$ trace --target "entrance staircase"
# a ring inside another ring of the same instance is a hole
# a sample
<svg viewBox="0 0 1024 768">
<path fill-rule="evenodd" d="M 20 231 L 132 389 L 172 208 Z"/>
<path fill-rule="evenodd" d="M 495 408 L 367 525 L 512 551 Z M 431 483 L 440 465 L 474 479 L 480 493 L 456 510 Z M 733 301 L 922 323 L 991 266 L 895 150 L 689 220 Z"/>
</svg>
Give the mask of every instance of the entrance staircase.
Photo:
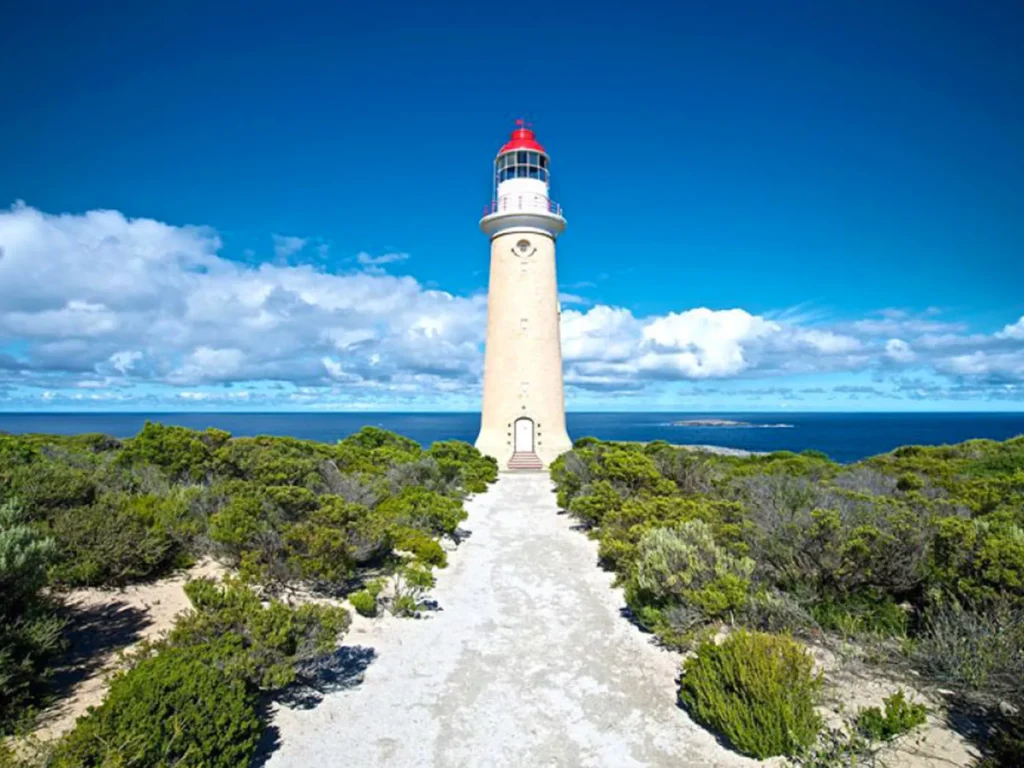
<svg viewBox="0 0 1024 768">
<path fill-rule="evenodd" d="M 543 464 L 535 452 L 518 451 L 514 453 L 507 466 L 510 471 L 540 471 L 544 469 Z"/>
</svg>

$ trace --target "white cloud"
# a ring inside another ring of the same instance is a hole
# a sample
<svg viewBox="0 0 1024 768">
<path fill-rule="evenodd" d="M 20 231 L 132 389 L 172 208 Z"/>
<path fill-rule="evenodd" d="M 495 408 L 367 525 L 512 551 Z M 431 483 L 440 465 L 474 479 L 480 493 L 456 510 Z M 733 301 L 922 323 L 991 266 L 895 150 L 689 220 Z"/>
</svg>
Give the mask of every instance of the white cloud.
<svg viewBox="0 0 1024 768">
<path fill-rule="evenodd" d="M 558 301 L 563 305 L 572 305 L 589 306 L 594 304 L 594 302 L 587 298 L 576 294 L 565 292 L 558 292 Z"/>
<path fill-rule="evenodd" d="M 76 397 L 61 390 L 86 389 L 98 400 L 131 398 L 134 386 L 171 392 L 202 394 L 204 403 L 259 402 L 262 397 L 297 404 L 341 403 L 353 407 L 387 404 L 477 402 L 486 318 L 485 295 L 458 296 L 427 288 L 412 277 L 387 275 L 379 266 L 406 260 L 406 254 L 358 255 L 358 270 L 337 273 L 310 264 L 250 263 L 223 258 L 219 236 L 208 228 L 174 226 L 147 219 L 129 219 L 114 210 L 52 216 L 20 204 L 0 214 L 0 392 L 33 387 L 33 399 L 48 391 L 52 403 Z M 561 341 L 569 389 L 597 389 L 609 395 L 647 392 L 674 381 L 778 377 L 863 371 L 890 378 L 911 367 L 915 374 L 945 381 L 959 393 L 992 392 L 994 397 L 1020 397 L 1024 389 L 1024 317 L 993 334 L 969 333 L 963 324 L 942 321 L 937 311 L 884 310 L 860 321 L 830 323 L 819 313 L 790 311 L 764 316 L 741 309 L 694 308 L 638 317 L 629 309 L 600 304 L 562 310 Z M 309 244 L 303 238 L 274 237 L 279 257 L 293 255 Z M 906 394 L 931 391 L 932 383 L 907 385 Z M 587 302 L 584 297 L 562 294 L 564 304 Z"/>
<path fill-rule="evenodd" d="M 635 356 L 641 337 L 642 326 L 628 309 L 599 305 L 584 313 L 574 310 L 563 311 L 561 318 L 561 340 L 563 356 L 567 361 L 626 361 Z"/>
<path fill-rule="evenodd" d="M 431 380 L 456 377 L 476 382 L 487 307 L 483 296 L 458 297 L 425 288 L 412 277 L 327 272 L 309 265 L 248 264 L 220 257 L 221 241 L 211 229 L 178 227 L 147 219 L 128 219 L 116 211 L 95 211 L 80 215 L 48 215 L 21 204 L 0 213 L 0 245 L 6 253 L 0 264 L 0 351 L 17 342 L 20 357 L 0 354 L 0 369 L 23 371 L 5 383 L 54 385 L 53 376 L 71 374 L 122 375 L 157 384 L 183 385 L 268 379 L 325 386 L 330 380 L 320 358 L 344 349 L 346 370 L 353 378 L 367 377 L 386 384 L 410 373 L 427 375 L 419 384 L 429 389 Z"/>
<path fill-rule="evenodd" d="M 893 338 L 888 340 L 885 345 L 885 353 L 888 358 L 898 363 L 906 363 L 912 361 L 915 357 L 913 350 L 907 342 L 897 338 Z"/>
<path fill-rule="evenodd" d="M 275 234 L 272 237 L 274 245 L 274 249 L 275 257 L 279 260 L 284 260 L 300 251 L 304 248 L 308 241 L 307 239 L 293 236 L 286 236 Z"/>
<path fill-rule="evenodd" d="M 110 356 L 109 361 L 112 367 L 121 374 L 127 374 L 143 357 L 142 353 L 136 350 L 124 350 L 115 353 Z"/>
<path fill-rule="evenodd" d="M 997 338 L 1005 339 L 1024 340 L 1024 315 L 1015 323 L 1006 325 L 1001 331 L 996 334 Z"/>
<path fill-rule="evenodd" d="M 408 259 L 409 255 L 405 253 L 386 253 L 379 256 L 373 256 L 367 252 L 362 252 L 357 255 L 356 259 L 359 264 L 365 266 L 377 266 L 404 261 Z"/>
<path fill-rule="evenodd" d="M 713 311 L 704 307 L 679 313 L 672 313 L 654 320 L 645 326 L 642 333 L 644 353 L 638 360 L 641 370 L 669 372 L 674 371 L 686 378 L 724 377 L 741 373 L 751 364 L 744 351 L 747 345 L 781 330 L 781 326 L 739 309 Z"/>
</svg>

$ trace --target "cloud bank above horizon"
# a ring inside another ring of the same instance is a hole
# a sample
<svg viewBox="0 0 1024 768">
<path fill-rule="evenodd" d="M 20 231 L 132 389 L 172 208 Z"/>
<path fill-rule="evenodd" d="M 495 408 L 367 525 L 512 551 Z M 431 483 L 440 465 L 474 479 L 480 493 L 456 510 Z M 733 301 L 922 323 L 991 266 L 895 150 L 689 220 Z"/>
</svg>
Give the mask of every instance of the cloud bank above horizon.
<svg viewBox="0 0 1024 768">
<path fill-rule="evenodd" d="M 166 408 L 469 410 L 478 409 L 486 316 L 486 289 L 462 296 L 425 286 L 413 277 L 387 271 L 416 263 L 407 253 L 354 254 L 346 271 L 324 268 L 328 246 L 309 236 L 270 234 L 266 261 L 228 259 L 217 231 L 207 227 L 177 226 L 107 210 L 53 216 L 19 202 L 0 213 L 0 407 L 8 410 Z M 965 408 L 1020 408 L 1024 402 L 1024 317 L 1007 317 L 1002 327 L 982 333 L 934 308 L 919 312 L 884 307 L 864 318 L 829 318 L 798 308 L 757 315 L 742 308 L 681 307 L 661 315 L 637 316 L 631 309 L 597 302 L 575 290 L 563 294 L 562 339 L 568 407 L 624 410 L 807 407 L 849 408 L 857 402 L 896 410 L 943 402 Z"/>
</svg>

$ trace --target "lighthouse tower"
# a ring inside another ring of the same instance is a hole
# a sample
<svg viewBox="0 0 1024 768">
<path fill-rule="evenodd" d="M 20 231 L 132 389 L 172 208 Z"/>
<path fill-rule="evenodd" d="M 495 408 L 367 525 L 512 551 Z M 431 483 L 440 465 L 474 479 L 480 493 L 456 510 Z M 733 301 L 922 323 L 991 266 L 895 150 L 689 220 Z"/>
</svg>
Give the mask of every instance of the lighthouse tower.
<svg viewBox="0 0 1024 768">
<path fill-rule="evenodd" d="M 517 120 L 519 126 L 498 153 L 494 168 L 494 196 L 479 224 L 491 243 L 488 309 L 481 430 L 475 446 L 483 453 L 495 457 L 501 470 L 542 469 L 572 446 L 566 431 L 554 242 L 567 225 L 560 208 L 549 199 L 550 159 L 530 128 Z"/>
</svg>

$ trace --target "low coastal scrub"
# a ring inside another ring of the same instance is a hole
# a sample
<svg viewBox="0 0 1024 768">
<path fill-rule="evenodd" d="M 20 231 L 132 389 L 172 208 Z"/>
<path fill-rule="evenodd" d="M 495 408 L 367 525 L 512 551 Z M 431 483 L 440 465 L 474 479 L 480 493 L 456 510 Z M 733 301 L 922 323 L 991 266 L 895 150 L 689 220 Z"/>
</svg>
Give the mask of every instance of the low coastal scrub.
<svg viewBox="0 0 1024 768">
<path fill-rule="evenodd" d="M 732 634 L 719 645 L 710 640 L 701 645 L 696 656 L 685 661 L 679 697 L 694 719 L 721 734 L 740 752 L 759 758 L 793 754 L 812 745 L 822 724 L 815 708 L 821 686 L 821 677 L 815 674 L 813 660 L 801 645 L 783 636 L 741 630 Z"/>
<path fill-rule="evenodd" d="M 243 681 L 217 665 L 216 653 L 174 648 L 166 650 L 141 662 L 115 679 L 103 704 L 89 712 L 57 746 L 50 764 L 54 768 L 99 768 L 103 766 L 165 766 L 235 768 L 246 765 L 252 756 L 263 727 L 257 712 L 255 698 Z"/>
<path fill-rule="evenodd" d="M 138 435 L 124 441 L 105 436 L 0 435 L 0 688 L 0 736 L 27 722 L 34 708 L 47 701 L 49 668 L 63 644 L 60 596 L 64 590 L 82 586 L 117 587 L 162 577 L 203 557 L 214 557 L 238 574 L 221 584 L 199 579 L 185 586 L 193 606 L 166 637 L 128 659 L 104 705 L 92 711 L 58 747 L 54 765 L 240 765 L 255 744 L 255 698 L 315 680 L 318 669 L 328 662 L 350 620 L 346 611 L 331 604 L 352 593 L 353 608 L 373 616 L 382 602 L 396 615 L 415 615 L 434 581 L 432 570 L 447 563 L 441 538 L 454 538 L 464 517 L 463 498 L 497 480 L 497 464 L 466 443 L 447 441 L 424 449 L 412 440 L 370 426 L 334 445 L 281 437 L 233 438 L 229 433 L 147 423 Z M 323 599 L 295 607 L 278 598 L 300 591 Z M 382 591 L 385 579 L 395 585 L 385 598 Z"/>
<path fill-rule="evenodd" d="M 872 658 L 915 669 L 923 683 L 946 689 L 986 714 L 1004 755 L 1018 730 L 999 713 L 1021 711 L 1024 703 L 1024 436 L 1005 441 L 973 440 L 959 445 L 935 447 L 909 446 L 849 465 L 839 465 L 818 452 L 768 454 L 745 457 L 715 455 L 673 447 L 665 443 L 619 444 L 584 438 L 551 466 L 559 503 L 598 541 L 600 562 L 615 573 L 634 619 L 667 646 L 721 656 L 702 640 L 723 628 L 768 632 L 816 642 L 857 644 Z M 822 734 L 823 743 L 809 749 L 857 752 L 857 740 L 869 746 L 887 740 L 892 729 L 920 720 L 923 714 L 894 700 L 887 710 L 864 714 L 851 736 Z M 691 690 L 692 712 L 725 734 L 725 715 L 712 716 Z M 798 739 L 782 745 L 791 754 L 810 755 Z M 1024 754 L 1018 753 L 1003 765 L 1022 764 Z M 769 754 L 734 742 L 749 754 Z M 995 755 L 996 740 L 981 747 Z"/>
<path fill-rule="evenodd" d="M 890 741 L 898 736 L 902 735 L 925 723 L 927 710 L 923 704 L 910 702 L 902 689 L 883 700 L 883 708 L 875 707 L 864 708 L 859 711 L 855 723 L 856 727 L 865 738 L 876 741 Z"/>
</svg>

